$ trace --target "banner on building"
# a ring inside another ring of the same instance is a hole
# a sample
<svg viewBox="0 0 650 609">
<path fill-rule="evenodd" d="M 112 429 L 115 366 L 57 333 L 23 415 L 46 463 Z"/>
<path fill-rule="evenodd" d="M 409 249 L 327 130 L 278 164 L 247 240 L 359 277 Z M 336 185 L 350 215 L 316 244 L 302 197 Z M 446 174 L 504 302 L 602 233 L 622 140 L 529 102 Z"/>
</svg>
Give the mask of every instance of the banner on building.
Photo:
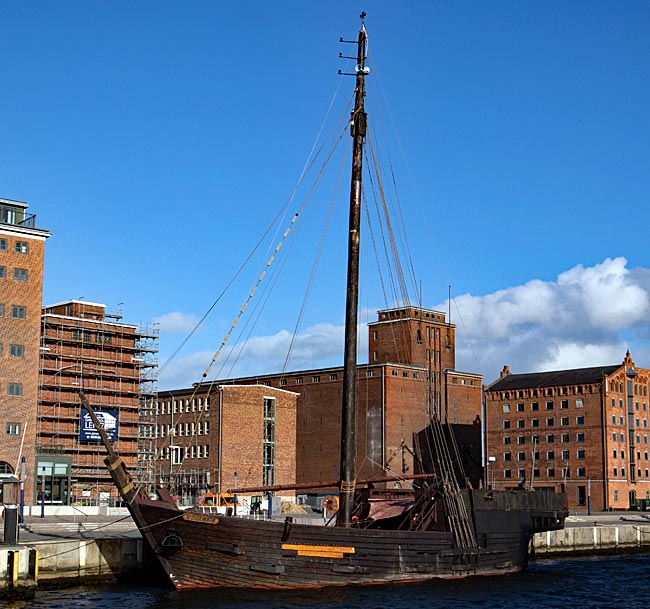
<svg viewBox="0 0 650 609">
<path fill-rule="evenodd" d="M 100 411 L 95 411 L 95 413 L 111 441 L 115 441 L 118 436 L 118 410 L 102 410 Z M 88 411 L 84 408 L 81 409 L 80 436 L 80 442 L 100 442 L 101 438 L 96 428 Z"/>
</svg>

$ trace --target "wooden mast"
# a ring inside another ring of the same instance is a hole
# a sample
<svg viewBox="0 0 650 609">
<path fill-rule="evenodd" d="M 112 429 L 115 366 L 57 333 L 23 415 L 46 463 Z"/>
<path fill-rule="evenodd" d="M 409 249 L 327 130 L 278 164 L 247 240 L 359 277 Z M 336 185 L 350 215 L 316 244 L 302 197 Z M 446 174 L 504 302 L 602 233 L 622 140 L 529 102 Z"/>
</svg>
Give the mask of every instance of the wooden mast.
<svg viewBox="0 0 650 609">
<path fill-rule="evenodd" d="M 359 283 L 359 257 L 361 196 L 363 157 L 363 145 L 367 124 L 367 116 L 364 110 L 365 82 L 365 56 L 367 37 L 364 24 L 365 12 L 361 16 L 362 23 L 357 42 L 356 91 L 355 105 L 351 120 L 351 135 L 353 139 L 352 168 L 350 198 L 346 309 L 344 363 L 342 413 L 340 479 L 340 505 L 337 518 L 337 526 L 350 527 L 352 520 L 356 474 L 356 417 L 357 413 L 356 396 L 357 372 L 357 322 Z"/>
</svg>

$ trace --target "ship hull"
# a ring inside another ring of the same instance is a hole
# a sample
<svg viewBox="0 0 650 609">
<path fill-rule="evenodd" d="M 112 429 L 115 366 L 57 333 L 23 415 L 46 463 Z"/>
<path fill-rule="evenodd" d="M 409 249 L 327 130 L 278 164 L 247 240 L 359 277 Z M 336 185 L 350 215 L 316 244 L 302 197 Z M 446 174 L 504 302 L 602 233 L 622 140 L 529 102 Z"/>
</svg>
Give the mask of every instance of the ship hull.
<svg viewBox="0 0 650 609">
<path fill-rule="evenodd" d="M 170 502 L 145 500 L 138 502 L 138 526 L 148 532 L 145 536 L 176 588 L 223 587 L 271 588 L 300 588 L 422 581 L 431 579 L 503 574 L 521 571 L 527 564 L 529 543 L 533 532 L 561 527 L 565 512 L 565 498 L 561 495 L 517 491 L 501 493 L 465 490 L 463 497 L 473 518 L 478 547 L 464 548 L 455 547 L 452 533 L 445 531 L 421 531 L 342 528 L 277 521 L 254 520 L 189 511 L 183 512 Z"/>
</svg>

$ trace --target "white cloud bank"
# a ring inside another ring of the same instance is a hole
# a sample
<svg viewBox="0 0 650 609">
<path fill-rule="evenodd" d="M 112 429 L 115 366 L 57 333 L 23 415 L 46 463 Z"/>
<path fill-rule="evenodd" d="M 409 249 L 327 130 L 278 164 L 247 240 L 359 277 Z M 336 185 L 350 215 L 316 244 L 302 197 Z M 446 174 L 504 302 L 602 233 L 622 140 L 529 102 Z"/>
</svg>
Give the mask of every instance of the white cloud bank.
<svg viewBox="0 0 650 609">
<path fill-rule="evenodd" d="M 628 347 L 638 365 L 650 368 L 650 269 L 627 269 L 627 259 L 619 257 L 588 267 L 580 265 L 560 274 L 555 281 L 532 280 L 523 285 L 507 288 L 484 296 L 462 295 L 453 299 L 452 320 L 457 326 L 457 369 L 483 374 L 485 383 L 495 380 L 505 363 L 515 373 L 615 364 L 621 362 Z M 288 370 L 313 369 L 341 364 L 343 348 L 343 327 L 331 324 L 318 324 L 305 330 L 297 337 Z M 227 361 L 218 377 L 273 373 L 282 371 L 292 334 L 284 330 L 273 335 L 253 338 L 242 348 L 235 346 L 232 351 L 239 354 L 236 368 L 232 369 Z M 172 388 L 185 387 L 199 380 L 213 354 L 205 352 L 178 358 L 161 376 L 161 387 Z M 359 361 L 367 362 L 367 329 L 364 325 L 359 332 Z M 431 308 L 446 311 L 449 304 L 445 302 Z M 189 318 L 178 313 L 179 321 Z"/>
<path fill-rule="evenodd" d="M 486 383 L 494 380 L 505 363 L 513 372 L 527 372 L 615 364 L 621 362 L 628 347 L 640 366 L 650 366 L 648 345 L 643 340 L 650 327 L 650 272 L 645 269 L 628 270 L 626 258 L 619 257 L 585 268 L 582 264 L 562 273 L 552 282 L 532 280 L 523 285 L 505 289 L 483 296 L 462 295 L 454 299 L 455 321 L 459 326 L 457 332 L 457 368 L 484 374 Z M 446 311 L 448 304 L 443 303 L 438 308 Z"/>
</svg>

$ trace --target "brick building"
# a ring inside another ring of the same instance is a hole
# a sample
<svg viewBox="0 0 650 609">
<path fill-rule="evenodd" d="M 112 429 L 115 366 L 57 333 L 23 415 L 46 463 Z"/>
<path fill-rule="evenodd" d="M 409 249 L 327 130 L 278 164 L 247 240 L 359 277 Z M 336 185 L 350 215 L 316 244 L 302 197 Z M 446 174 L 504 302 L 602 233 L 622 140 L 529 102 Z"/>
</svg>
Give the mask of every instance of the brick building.
<svg viewBox="0 0 650 609">
<path fill-rule="evenodd" d="M 21 202 L 0 198 L 0 435 L 0 478 L 13 474 L 22 475 L 21 460 L 25 458 L 25 487 L 27 496 L 31 496 L 33 484 L 34 451 L 36 432 L 35 422 L 37 408 L 40 319 L 42 296 L 44 249 L 46 239 L 51 235 L 48 231 L 36 227 L 36 216 L 27 212 L 28 204 Z"/>
<path fill-rule="evenodd" d="M 153 458 L 153 448 L 147 450 L 146 441 L 139 433 L 139 407 L 154 398 L 157 344 L 157 331 L 153 326 L 143 329 L 123 323 L 121 314 L 107 313 L 105 305 L 78 300 L 72 300 L 43 307 L 42 311 L 39 408 L 36 426 L 36 451 L 35 460 L 38 485 L 33 500 L 38 500 L 44 483 L 46 504 L 67 504 L 73 501 L 106 501 L 115 491 L 103 461 L 105 452 L 93 427 L 80 405 L 79 390 L 83 389 L 93 407 L 99 412 L 113 436 L 116 449 L 134 473 L 143 467 L 141 461 Z"/>
<path fill-rule="evenodd" d="M 512 488 L 522 484 L 541 490 L 566 490 L 570 510 L 586 510 L 626 509 L 640 505 L 640 500 L 650 502 L 650 482 L 648 388 L 650 370 L 636 367 L 628 351 L 622 364 L 607 366 L 527 374 L 511 374 L 506 365 L 500 378 L 485 388 L 485 429 L 488 463 L 487 480 L 497 488 Z"/>
<path fill-rule="evenodd" d="M 447 323 L 444 313 L 415 307 L 403 307 L 378 312 L 378 321 L 369 324 L 369 363 L 358 366 L 358 406 L 357 454 L 359 477 L 383 475 L 388 470 L 396 474 L 414 472 L 414 435 L 426 427 L 432 415 L 438 414 L 444 422 L 474 424 L 481 412 L 481 376 L 455 370 L 455 327 Z M 213 386 L 222 388 L 232 385 L 255 385 L 294 392 L 298 395 L 295 428 L 295 475 L 297 483 L 329 482 L 338 480 L 343 367 L 334 367 L 218 381 Z M 192 394 L 191 389 L 169 391 L 169 397 Z M 243 426 L 232 428 L 234 433 L 243 433 Z M 239 476 L 240 486 L 250 485 Z M 213 470 L 211 481 L 218 474 Z M 213 426 L 215 414 L 212 409 Z"/>
<path fill-rule="evenodd" d="M 154 409 L 156 421 L 150 433 L 156 438 L 160 455 L 156 467 L 156 484 L 170 488 L 172 493 L 177 494 L 182 504 L 193 504 L 209 489 L 219 493 L 236 486 L 256 486 L 278 484 L 294 484 L 296 480 L 296 415 L 297 393 L 261 385 L 207 385 L 187 389 L 159 392 Z"/>
</svg>

